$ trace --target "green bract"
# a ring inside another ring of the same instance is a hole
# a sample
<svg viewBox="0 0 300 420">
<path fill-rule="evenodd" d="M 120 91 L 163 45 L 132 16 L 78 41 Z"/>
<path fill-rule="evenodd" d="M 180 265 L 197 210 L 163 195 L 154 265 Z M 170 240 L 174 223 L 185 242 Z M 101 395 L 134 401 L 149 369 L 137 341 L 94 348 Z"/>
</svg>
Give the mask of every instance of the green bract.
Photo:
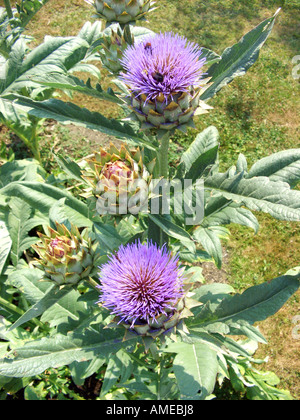
<svg viewBox="0 0 300 420">
<path fill-rule="evenodd" d="M 131 213 L 136 214 L 140 208 L 148 200 L 148 187 L 151 180 L 151 174 L 155 164 L 155 160 L 146 165 L 143 160 L 143 153 L 139 148 L 135 149 L 130 149 L 123 144 L 119 150 L 112 143 L 107 151 L 101 149 L 93 158 L 88 160 L 90 169 L 83 171 L 83 178 L 89 183 L 90 187 L 86 192 L 86 196 L 94 195 L 96 199 L 96 212 L 101 215 L 109 213 L 114 215 Z"/>
<path fill-rule="evenodd" d="M 150 0 L 105 0 L 107 1 L 99 0 L 85 0 L 94 6 L 97 12 L 97 16 L 109 22 L 119 22 L 123 24 L 138 20 L 144 17 L 146 13 L 152 9 L 154 2 Z"/>
<path fill-rule="evenodd" d="M 110 328 L 120 327 L 125 328 L 125 334 L 124 339 L 134 334 L 141 337 L 147 349 L 153 338 L 159 337 L 163 340 L 166 336 L 176 340 L 176 333 L 179 331 L 188 332 L 184 323 L 184 319 L 193 316 L 193 314 L 190 309 L 202 304 L 184 296 L 179 299 L 177 303 L 174 307 L 174 309 L 167 309 L 165 314 L 161 314 L 156 317 L 155 320 L 149 320 L 149 322 L 145 322 L 137 321 L 132 327 L 130 322 L 121 321 L 120 317 L 116 316 L 108 326 Z"/>
<path fill-rule="evenodd" d="M 127 24 L 123 30 L 118 26 L 115 32 L 111 27 L 106 30 L 110 32 L 105 33 L 102 45 L 103 49 L 99 51 L 99 52 L 103 66 L 109 70 L 112 74 L 118 74 L 123 68 L 120 62 L 124 51 L 128 46 L 134 44 L 134 38 L 130 30 L 130 28 Z"/>
<path fill-rule="evenodd" d="M 141 129 L 150 129 L 155 128 L 167 131 L 169 130 L 178 129 L 185 131 L 187 126 L 195 127 L 192 118 L 195 115 L 206 114 L 211 107 L 199 99 L 206 89 L 198 87 L 200 88 L 190 88 L 189 92 L 182 92 L 174 94 L 168 98 L 161 94 L 153 101 L 147 99 L 146 95 L 136 96 L 134 92 L 129 98 L 125 99 L 133 112 L 135 117 L 141 122 Z M 204 80 L 202 84 L 206 84 Z"/>
<path fill-rule="evenodd" d="M 94 261 L 94 251 L 92 246 L 92 242 L 88 235 L 87 229 L 81 234 L 76 226 L 72 225 L 70 230 L 63 224 L 56 223 L 57 230 L 48 227 L 49 235 L 39 234 L 40 242 L 32 246 L 38 254 L 40 258 L 38 262 L 43 268 L 45 274 L 44 278 L 49 281 L 53 281 L 59 285 L 74 284 L 78 284 L 82 279 L 87 278 L 93 269 Z"/>
</svg>

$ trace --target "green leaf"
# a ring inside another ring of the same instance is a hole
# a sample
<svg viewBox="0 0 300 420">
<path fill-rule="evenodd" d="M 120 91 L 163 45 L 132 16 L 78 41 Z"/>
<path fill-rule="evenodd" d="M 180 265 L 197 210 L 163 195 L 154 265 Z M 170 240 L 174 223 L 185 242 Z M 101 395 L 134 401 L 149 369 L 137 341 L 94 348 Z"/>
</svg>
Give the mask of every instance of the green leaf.
<svg viewBox="0 0 300 420">
<path fill-rule="evenodd" d="M 118 330 L 103 330 L 104 325 L 98 325 L 98 331 L 87 330 L 81 334 L 71 333 L 66 336 L 58 334 L 52 337 L 44 338 L 26 343 L 22 347 L 13 349 L 15 350 L 5 358 L 0 360 L 0 375 L 12 377 L 28 377 L 37 375 L 52 367 L 55 368 L 70 364 L 75 361 L 80 362 L 90 360 L 97 356 L 102 357 L 109 357 L 110 354 L 117 351 L 124 346 L 122 339 L 123 337 Z"/>
<path fill-rule="evenodd" d="M 218 369 L 217 353 L 204 343 L 195 343 L 191 344 L 183 343 L 171 343 L 165 351 L 172 353 L 177 353 L 173 363 L 173 369 L 176 376 L 182 399 L 204 399 L 212 393 L 214 388 Z"/>
<path fill-rule="evenodd" d="M 78 35 L 78 37 L 83 39 L 91 46 L 98 40 L 102 33 L 102 23 L 98 21 L 97 21 L 93 23 L 89 22 L 86 22 L 83 26 Z"/>
<path fill-rule="evenodd" d="M 23 97 L 19 95 L 9 95 L 10 99 L 15 99 L 15 104 L 23 108 L 26 112 L 39 118 L 51 118 L 64 124 L 73 124 L 86 127 L 95 130 L 99 131 L 111 136 L 128 140 L 134 142 L 138 145 L 147 147 L 153 150 L 157 150 L 144 138 L 143 134 L 137 134 L 129 124 L 120 122 L 114 119 L 108 119 L 99 113 L 90 111 L 68 102 L 64 102 L 56 99 L 51 99 L 44 101 L 34 101 L 29 98 Z"/>
<path fill-rule="evenodd" d="M 68 90 L 74 92 L 78 92 L 90 96 L 103 100 L 109 101 L 113 103 L 119 104 L 123 104 L 123 101 L 117 97 L 111 89 L 106 92 L 101 88 L 100 84 L 96 84 L 95 88 L 91 87 L 90 78 L 86 83 L 74 76 L 58 73 L 52 73 L 48 74 L 40 75 L 32 79 L 32 80 L 44 86 L 52 88 L 64 90 Z"/>
<path fill-rule="evenodd" d="M 258 221 L 255 216 L 247 209 L 238 207 L 233 203 L 226 206 L 228 207 L 222 208 L 218 211 L 217 210 L 213 213 L 207 217 L 205 217 L 201 225 L 206 228 L 212 227 L 213 226 L 226 225 L 234 223 L 252 228 L 257 234 L 259 227 Z"/>
<path fill-rule="evenodd" d="M 27 115 L 27 111 L 21 108 L 7 98 L 13 92 L 22 92 L 23 95 L 38 99 L 45 99 L 53 93 L 53 89 L 42 85 L 34 81 L 35 77 L 43 76 L 48 73 L 65 73 L 76 70 L 87 71 L 99 77 L 99 70 L 93 65 L 81 62 L 85 59 L 90 46 L 89 41 L 94 42 L 95 35 L 100 33 L 100 25 L 97 21 L 94 25 L 86 24 L 83 33 L 76 37 L 53 37 L 47 36 L 43 43 L 28 53 L 28 49 L 27 44 L 28 40 L 24 37 L 19 38 L 12 46 L 6 61 L 2 64 L 2 68 L 0 80 L 0 121 L 12 130 L 31 150 L 36 158 L 40 160 L 38 149 L 38 141 L 37 130 L 40 123 L 38 119 Z M 107 98 L 113 99 L 108 91 Z"/>
<path fill-rule="evenodd" d="M 234 292 L 234 290 L 231 285 L 220 283 L 214 283 L 212 284 L 205 284 L 198 288 L 194 290 L 193 289 L 193 294 L 192 298 L 197 300 L 205 304 L 209 301 L 213 300 L 215 302 L 223 299 Z"/>
<path fill-rule="evenodd" d="M 195 230 L 193 234 L 193 238 L 202 245 L 208 254 L 212 256 L 217 266 L 220 270 L 222 263 L 222 247 L 220 237 L 225 237 L 225 232 L 227 235 L 227 230 L 225 231 L 221 228 L 217 226 L 203 227 L 201 226 Z"/>
<path fill-rule="evenodd" d="M 245 179 L 243 173 L 231 176 L 230 171 L 224 174 L 215 174 L 209 177 L 205 181 L 205 187 L 212 189 L 215 196 L 217 193 L 228 200 L 231 200 L 241 206 L 245 206 L 252 210 L 265 212 L 280 220 L 295 221 L 300 221 L 300 191 L 290 190 L 288 183 L 270 181 L 268 177 L 257 177 Z"/>
<path fill-rule="evenodd" d="M 57 162 L 62 170 L 69 175 L 71 179 L 75 179 L 80 182 L 84 182 L 84 181 L 81 175 L 81 169 L 79 165 L 68 157 L 64 158 L 63 156 L 53 154 L 54 157 Z"/>
<path fill-rule="evenodd" d="M 14 24 L 15 25 L 20 26 L 25 28 L 30 21 L 33 17 L 49 0 L 24 0 L 21 2 L 16 4 L 17 11 L 17 15 L 15 15 L 13 20 Z"/>
<path fill-rule="evenodd" d="M 29 182 L 38 181 L 43 181 L 46 173 L 43 169 L 38 162 L 32 159 L 25 159 L 23 160 L 17 160 L 7 163 L 0 167 L 0 188 L 1 188 L 15 181 L 31 181 Z"/>
<path fill-rule="evenodd" d="M 94 230 L 97 240 L 101 246 L 105 249 L 109 249 L 112 251 L 116 249 L 121 245 L 123 241 L 122 239 L 116 231 L 114 227 L 108 224 L 100 223 L 101 222 L 97 222 L 95 223 L 94 224 Z"/>
<path fill-rule="evenodd" d="M 30 52 L 25 59 L 26 46 L 25 41 L 21 39 L 16 42 L 12 49 L 10 56 L 5 65 L 4 70 L 5 78 L 0 85 L 0 91 L 3 95 L 13 91 L 18 91 L 23 88 L 32 88 L 40 86 L 31 80 L 35 77 L 41 74 L 56 72 L 63 72 L 73 67 L 79 61 L 83 59 L 90 45 L 83 39 L 76 37 L 46 37 L 45 42 L 40 45 Z"/>
<path fill-rule="evenodd" d="M 16 269 L 10 273 L 7 280 L 7 284 L 11 286 L 15 287 L 21 291 L 24 296 L 30 303 L 34 304 L 43 298 L 44 294 L 51 284 L 48 282 L 43 282 L 39 281 L 43 278 L 43 271 L 36 269 L 23 268 L 25 269 Z"/>
<path fill-rule="evenodd" d="M 0 97 L 0 121 L 17 135 L 25 144 L 32 152 L 34 155 L 37 148 L 36 143 L 37 145 L 38 140 L 37 133 L 37 129 L 40 123 L 36 118 L 29 119 L 26 111 L 25 111 L 19 107 L 16 107 L 15 104 L 10 101 Z M 34 156 L 38 159 L 38 155 Z"/>
<path fill-rule="evenodd" d="M 178 171 L 184 170 L 186 179 L 191 179 L 194 181 L 202 176 L 204 171 L 207 167 L 211 167 L 216 161 L 218 153 L 219 143 L 219 134 L 217 129 L 213 126 L 209 127 L 199 134 L 197 136 L 195 140 L 190 146 L 183 154 L 181 158 L 181 162 Z"/>
<path fill-rule="evenodd" d="M 118 352 L 110 357 L 105 374 L 104 380 L 101 389 L 101 397 L 108 393 L 111 389 L 117 382 L 120 378 L 120 382 L 123 383 L 127 381 L 131 375 L 134 369 L 134 365 L 130 357 L 127 352 L 122 349 L 121 348 Z"/>
<path fill-rule="evenodd" d="M 209 49 L 201 47 L 201 53 L 202 53 L 200 57 L 201 59 L 206 58 L 205 66 L 211 65 L 221 60 L 221 58 L 218 54 L 213 51 Z"/>
<path fill-rule="evenodd" d="M 278 388 L 277 385 L 279 385 L 280 379 L 272 372 L 260 372 L 256 370 L 247 369 L 245 379 L 254 385 L 247 389 L 247 397 L 252 400 L 294 400 L 289 391 L 283 390 Z"/>
<path fill-rule="evenodd" d="M 169 236 L 178 240 L 188 249 L 192 252 L 195 252 L 195 245 L 191 237 L 188 232 L 187 232 L 181 227 L 175 224 L 170 220 L 163 216 L 159 215 L 153 215 L 149 214 L 148 217 L 160 228 Z"/>
<path fill-rule="evenodd" d="M 32 305 L 40 310 L 43 304 L 41 322 L 47 322 L 52 326 L 54 326 L 71 319 L 78 320 L 78 315 L 79 311 L 87 312 L 86 304 L 83 302 L 77 302 L 81 294 L 76 290 L 72 290 L 68 292 L 66 288 L 62 294 L 58 293 L 55 288 L 52 292 L 52 286 L 51 282 L 41 281 L 44 276 L 44 272 L 38 269 L 31 269 L 26 268 L 13 271 L 8 277 L 8 284 L 15 287 L 21 291 L 24 296 Z M 51 303 L 50 298 L 53 298 L 52 303 L 54 304 L 48 305 Z M 55 302 L 55 300 L 59 297 L 59 301 Z M 46 298 L 47 293 L 51 294 Z M 34 315 L 38 317 L 38 312 Z M 39 303 L 42 301 L 41 306 Z"/>
<path fill-rule="evenodd" d="M 71 225 L 66 215 L 65 208 L 65 204 L 66 198 L 63 198 L 59 200 L 50 208 L 49 213 L 49 217 L 50 223 L 52 228 L 56 230 L 56 223 L 64 224 L 68 229 L 71 229 Z"/>
<path fill-rule="evenodd" d="M 300 149 L 290 149 L 273 154 L 260 160 L 253 165 L 250 170 L 246 177 L 247 178 L 251 178 L 260 176 L 264 176 L 268 177 L 272 181 L 279 181 L 286 182 L 292 187 L 296 185 L 300 180 Z"/>
<path fill-rule="evenodd" d="M 52 285 L 46 292 L 42 299 L 40 300 L 34 305 L 27 310 L 24 315 L 23 315 L 10 327 L 9 331 L 10 331 L 20 326 L 29 321 L 33 318 L 37 317 L 44 313 L 47 309 L 51 307 L 59 301 L 60 299 L 71 291 L 71 289 L 66 287 L 61 289 L 57 285 Z"/>
<path fill-rule="evenodd" d="M 25 250 L 27 250 L 31 245 L 35 243 L 38 239 L 37 237 L 29 237 L 28 235 L 29 231 L 33 228 L 32 224 L 32 220 L 33 212 L 31 207 L 21 199 L 14 196 L 9 202 L 10 210 L 7 219 L 7 227 L 9 231 L 10 236 L 12 240 L 11 255 L 11 259 L 14 266 L 17 266 L 20 258 Z"/>
<path fill-rule="evenodd" d="M 2 272 L 7 259 L 10 253 L 12 242 L 12 241 L 10 237 L 9 232 L 7 228 L 5 223 L 2 221 L 0 221 L 0 276 Z"/>
<path fill-rule="evenodd" d="M 87 205 L 81 201 L 78 200 L 66 191 L 44 183 L 36 182 L 13 182 L 0 190 L 0 194 L 9 197 L 22 197 L 22 201 L 28 203 L 33 209 L 37 209 L 44 214 L 48 215 L 52 206 L 56 204 L 58 200 L 65 198 L 65 211 L 68 219 L 79 227 L 92 227 L 92 221 L 88 218 L 93 216 L 89 214 L 89 211 Z"/>
<path fill-rule="evenodd" d="M 91 360 L 82 362 L 74 362 L 69 366 L 71 371 L 72 379 L 78 387 L 79 386 L 83 386 L 84 384 L 85 379 L 98 372 L 101 367 L 105 364 L 106 360 L 105 358 L 101 358 L 98 356 Z"/>
<path fill-rule="evenodd" d="M 261 48 L 270 34 L 275 22 L 275 19 L 279 12 L 280 8 L 272 18 L 267 19 L 261 23 L 255 28 L 249 32 L 237 43 L 231 47 L 225 49 L 221 57 L 221 60 L 211 66 L 207 72 L 207 76 L 211 78 L 212 85 L 205 91 L 201 97 L 202 100 L 207 100 L 213 96 L 222 88 L 232 81 L 235 77 L 244 75 L 249 68 L 255 63 L 259 56 L 259 53 Z"/>
<path fill-rule="evenodd" d="M 217 322 L 227 323 L 229 325 L 233 323 L 244 326 L 244 321 L 252 325 L 256 322 L 262 321 L 276 313 L 283 305 L 298 289 L 300 285 L 300 275 L 292 276 L 285 275 L 256 286 L 251 287 L 241 294 L 237 294 L 232 297 L 227 297 L 220 303 L 214 307 L 207 305 L 204 306 L 202 311 L 197 314 L 194 319 L 190 319 L 186 321 L 189 328 L 198 327 L 202 327 Z"/>
</svg>

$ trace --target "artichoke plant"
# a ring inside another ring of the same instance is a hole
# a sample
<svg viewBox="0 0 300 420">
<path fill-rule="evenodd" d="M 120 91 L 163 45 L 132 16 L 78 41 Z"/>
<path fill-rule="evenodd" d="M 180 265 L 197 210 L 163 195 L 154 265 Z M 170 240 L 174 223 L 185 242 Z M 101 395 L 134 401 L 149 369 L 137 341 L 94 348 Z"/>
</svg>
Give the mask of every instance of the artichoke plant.
<svg viewBox="0 0 300 420">
<path fill-rule="evenodd" d="M 99 0 L 85 0 L 89 3 L 95 7 L 97 13 L 96 15 L 102 19 L 108 22 L 118 22 L 124 24 L 138 20 L 144 18 L 145 14 L 153 9 L 154 1 L 150 0 L 105 0 L 107 1 Z"/>
<path fill-rule="evenodd" d="M 107 263 L 101 269 L 100 278 L 101 284 L 99 288 L 102 293 L 98 302 L 110 310 L 112 314 L 116 315 L 108 327 L 124 327 L 126 331 L 125 338 L 128 332 L 136 334 L 144 338 L 155 338 L 159 336 L 172 335 L 178 327 L 184 330 L 183 319 L 193 314 L 189 308 L 199 304 L 186 297 L 186 287 L 183 283 L 185 279 L 183 269 L 179 267 L 178 257 L 171 254 L 165 247 L 159 248 L 156 244 L 136 242 L 119 248 L 118 252 L 112 255 Z"/>
<path fill-rule="evenodd" d="M 125 84 L 129 91 L 127 102 L 134 114 L 141 123 L 141 128 L 148 129 L 155 128 L 163 130 L 172 130 L 178 128 L 184 129 L 185 125 L 192 125 L 192 117 L 196 114 L 205 113 L 210 107 L 200 100 L 200 96 L 208 85 L 208 79 L 203 79 L 203 69 L 206 59 L 202 57 L 201 49 L 196 44 L 189 42 L 184 38 L 172 33 L 167 33 L 143 38 L 142 42 L 137 43 L 127 48 L 121 61 L 124 71 L 120 74 L 120 78 Z"/>
<path fill-rule="evenodd" d="M 82 176 L 86 180 L 90 187 L 86 190 L 85 196 L 93 196 L 96 200 L 96 212 L 101 215 L 106 214 L 116 215 L 125 214 L 136 214 L 141 211 L 148 202 L 149 186 L 151 179 L 151 175 L 156 161 L 154 160 L 146 165 L 143 160 L 143 153 L 139 148 L 130 150 L 128 146 L 122 145 L 119 150 L 112 143 L 107 151 L 101 149 L 99 153 L 95 153 L 93 158 L 88 160 L 89 168 L 83 171 Z"/>
<path fill-rule="evenodd" d="M 56 230 L 48 227 L 49 235 L 38 233 L 40 240 L 37 244 L 32 246 L 39 256 L 36 264 L 42 266 L 44 273 L 44 279 L 47 281 L 52 281 L 56 283 L 60 286 L 67 285 L 75 285 L 90 275 L 95 263 L 96 256 L 95 247 L 86 230 L 80 233 L 77 227 L 72 224 L 69 230 L 64 224 L 56 223 Z"/>
</svg>

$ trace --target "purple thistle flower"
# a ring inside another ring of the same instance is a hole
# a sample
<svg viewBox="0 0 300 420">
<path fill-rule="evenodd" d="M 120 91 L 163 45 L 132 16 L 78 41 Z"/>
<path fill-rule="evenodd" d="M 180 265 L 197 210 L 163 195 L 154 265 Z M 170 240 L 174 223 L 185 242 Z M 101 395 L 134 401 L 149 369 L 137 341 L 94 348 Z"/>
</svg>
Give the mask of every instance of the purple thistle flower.
<svg viewBox="0 0 300 420">
<path fill-rule="evenodd" d="M 191 87 L 196 88 L 201 86 L 201 81 L 203 73 L 202 68 L 206 60 L 205 58 L 200 59 L 201 53 L 201 49 L 197 44 L 190 42 L 185 38 L 171 32 L 145 38 L 144 37 L 143 41 L 127 48 L 121 61 L 121 63 L 126 72 L 121 73 L 120 79 L 134 92 L 136 97 L 143 95 L 147 96 L 147 101 L 154 100 L 158 97 L 163 95 L 166 99 L 178 93 L 189 92 Z"/>
<path fill-rule="evenodd" d="M 102 292 L 99 302 L 112 311 L 112 313 L 120 317 L 120 321 L 131 323 L 131 328 L 136 321 L 141 322 L 146 322 L 155 321 L 155 317 L 161 314 L 167 315 L 167 311 L 173 310 L 177 302 L 183 295 L 183 269 L 179 268 L 178 256 L 173 257 L 164 245 L 161 249 L 157 245 L 150 243 L 144 244 L 138 243 L 121 246 L 116 254 L 111 255 L 108 263 L 103 266 L 101 272 L 101 286 L 98 286 Z"/>
</svg>

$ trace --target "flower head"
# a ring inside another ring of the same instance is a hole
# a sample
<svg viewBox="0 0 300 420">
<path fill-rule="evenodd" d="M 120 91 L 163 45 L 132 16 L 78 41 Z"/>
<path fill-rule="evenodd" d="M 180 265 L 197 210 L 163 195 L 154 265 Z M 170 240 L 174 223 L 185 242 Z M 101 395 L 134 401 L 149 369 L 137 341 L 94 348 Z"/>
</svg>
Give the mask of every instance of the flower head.
<svg viewBox="0 0 300 420">
<path fill-rule="evenodd" d="M 195 113 L 200 114 L 206 113 L 208 108 L 200 98 L 209 79 L 203 80 L 203 69 L 206 59 L 201 57 L 201 48 L 196 44 L 188 41 L 182 37 L 171 32 L 147 37 L 126 49 L 120 62 L 124 70 L 119 77 L 127 86 L 130 94 L 126 99 L 135 116 L 141 123 L 141 129 L 173 130 L 178 128 L 185 132 L 187 126 L 193 126 L 192 119 Z"/>
<path fill-rule="evenodd" d="M 82 175 L 90 186 L 86 191 L 87 196 L 94 196 L 95 209 L 99 215 L 110 214 L 114 215 L 127 214 L 137 214 L 139 211 L 147 209 L 149 190 L 149 186 L 155 164 L 155 159 L 150 162 L 145 158 L 143 150 L 138 149 L 130 149 L 127 145 L 123 145 L 118 149 L 112 143 L 107 150 L 102 149 L 94 154 L 92 159 L 87 160 L 88 166 L 83 170 Z"/>
<path fill-rule="evenodd" d="M 129 322 L 132 326 L 137 322 L 155 322 L 156 317 L 162 314 L 167 315 L 171 310 L 175 308 L 177 302 L 183 295 L 183 273 L 179 266 L 178 258 L 171 255 L 164 246 L 162 249 L 152 243 L 142 244 L 138 242 L 125 246 L 121 246 L 116 254 L 111 255 L 109 262 L 102 267 L 101 274 L 101 286 L 99 286 L 102 292 L 100 299 L 101 303 L 119 317 L 120 321 Z"/>
<path fill-rule="evenodd" d="M 71 224 L 68 229 L 64 224 L 56 223 L 57 231 L 49 226 L 47 234 L 38 233 L 40 240 L 36 244 L 32 246 L 40 258 L 36 260 L 35 264 L 41 267 L 44 272 L 44 277 L 47 281 L 51 281 L 61 286 L 66 285 L 75 285 L 89 276 L 96 261 L 95 245 L 89 236 L 87 229 L 80 233 L 77 227 Z"/>
<path fill-rule="evenodd" d="M 153 100 L 162 95 L 166 97 L 174 95 L 178 93 L 188 92 L 191 85 L 195 88 L 200 86 L 203 72 L 202 68 L 205 62 L 205 58 L 200 59 L 201 54 L 201 50 L 197 44 L 189 42 L 185 38 L 171 32 L 145 38 L 144 37 L 143 41 L 128 47 L 121 62 L 126 72 L 121 75 L 122 79 L 137 96 L 144 94 L 148 100 Z"/>
<path fill-rule="evenodd" d="M 97 16 L 107 21 L 108 22 L 112 22 L 116 21 L 124 24 L 144 18 L 145 14 L 153 9 L 154 2 L 151 0 L 85 0 L 90 4 L 94 6 L 97 12 Z"/>
</svg>

